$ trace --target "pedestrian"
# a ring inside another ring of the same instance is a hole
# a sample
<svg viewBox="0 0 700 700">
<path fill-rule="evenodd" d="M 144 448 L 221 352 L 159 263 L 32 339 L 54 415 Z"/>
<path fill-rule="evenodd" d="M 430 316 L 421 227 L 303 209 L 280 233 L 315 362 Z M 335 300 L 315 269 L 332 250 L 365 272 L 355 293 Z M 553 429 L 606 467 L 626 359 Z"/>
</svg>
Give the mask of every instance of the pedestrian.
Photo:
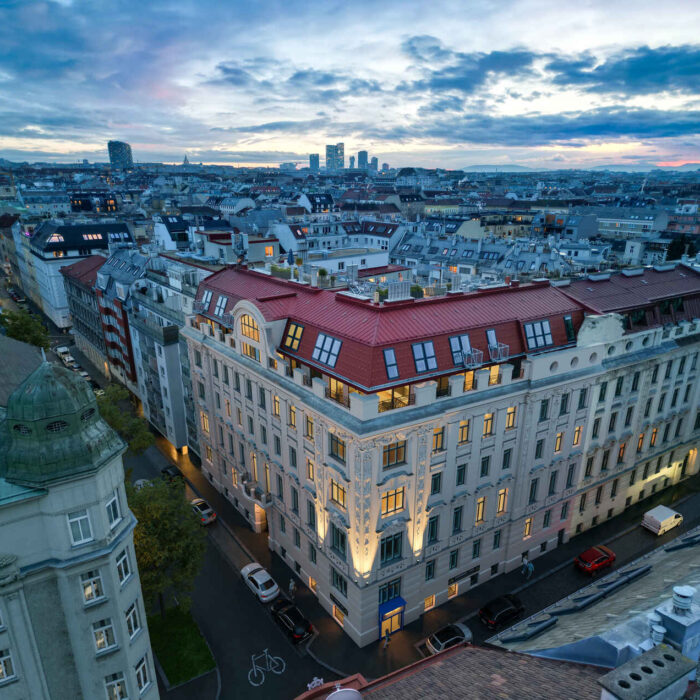
<svg viewBox="0 0 700 700">
<path fill-rule="evenodd" d="M 292 601 L 296 600 L 295 599 L 296 588 L 296 584 L 294 579 L 293 576 L 290 580 L 288 588 L 289 596 Z"/>
<path fill-rule="evenodd" d="M 529 560 L 526 554 L 522 558 L 522 563 L 521 574 L 525 576 L 527 575 L 528 568 L 529 564 Z"/>
<path fill-rule="evenodd" d="M 390 641 L 390 633 L 388 629 L 385 632 L 383 649 L 387 649 L 388 648 Z"/>
<path fill-rule="evenodd" d="M 529 580 L 532 576 L 534 572 L 534 565 L 532 562 L 528 561 L 527 565 L 526 580 Z"/>
</svg>

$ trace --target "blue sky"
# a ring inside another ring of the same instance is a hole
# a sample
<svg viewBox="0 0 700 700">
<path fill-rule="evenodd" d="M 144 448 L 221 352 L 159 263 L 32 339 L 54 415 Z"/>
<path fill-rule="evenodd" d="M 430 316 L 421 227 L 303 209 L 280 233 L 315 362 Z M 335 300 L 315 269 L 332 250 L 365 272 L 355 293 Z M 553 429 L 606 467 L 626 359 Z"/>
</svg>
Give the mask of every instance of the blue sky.
<svg viewBox="0 0 700 700">
<path fill-rule="evenodd" d="M 362 148 L 392 164 L 456 168 L 474 164 L 519 164 L 537 167 L 581 167 L 611 163 L 700 163 L 700 2 L 673 0 L 662 3 L 639 0 L 518 1 L 382 0 L 269 1 L 183 0 L 66 0 L 41 2 L 0 0 L 0 157 L 16 160 L 106 160 L 106 141 L 113 138 L 130 142 L 137 160 L 179 162 L 186 151 L 191 160 L 235 164 L 275 164 L 284 160 L 307 162 L 309 152 L 324 153 L 324 144 L 344 140 L 346 156 Z"/>
</svg>

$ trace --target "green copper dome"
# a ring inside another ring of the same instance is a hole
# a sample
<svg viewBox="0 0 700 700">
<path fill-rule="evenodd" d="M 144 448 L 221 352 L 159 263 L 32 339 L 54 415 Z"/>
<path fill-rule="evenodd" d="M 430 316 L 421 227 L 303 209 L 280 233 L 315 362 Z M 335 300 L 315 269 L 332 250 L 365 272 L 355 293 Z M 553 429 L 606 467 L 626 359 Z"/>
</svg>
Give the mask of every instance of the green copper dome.
<svg viewBox="0 0 700 700">
<path fill-rule="evenodd" d="M 3 453 L 0 457 L 0 475 L 11 482 L 31 486 L 43 486 L 52 481 L 76 476 L 93 471 L 125 450 L 123 440 L 100 418 L 95 397 L 88 383 L 71 371 L 45 361 L 10 395 L 2 434 Z"/>
</svg>

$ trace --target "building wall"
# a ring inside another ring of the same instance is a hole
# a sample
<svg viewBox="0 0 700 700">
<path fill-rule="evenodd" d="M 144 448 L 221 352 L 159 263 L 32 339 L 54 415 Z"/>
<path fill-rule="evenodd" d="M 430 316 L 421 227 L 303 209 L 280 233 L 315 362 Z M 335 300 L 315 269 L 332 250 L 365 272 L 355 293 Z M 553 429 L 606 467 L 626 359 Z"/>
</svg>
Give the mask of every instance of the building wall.
<svg viewBox="0 0 700 700">
<path fill-rule="evenodd" d="M 76 256 L 69 258 L 42 258 L 35 254 L 32 255 L 36 277 L 36 292 L 41 300 L 39 304 L 44 312 L 56 326 L 63 329 L 71 326 L 71 321 L 67 298 L 62 276 L 60 272 L 60 268 L 82 259 L 86 256 Z"/>
<path fill-rule="evenodd" d="M 308 379 L 300 368 L 288 375 L 276 351 L 285 322 L 266 324 L 254 305 L 242 300 L 234 311 L 234 331 L 225 334 L 204 323 L 183 329 L 189 350 L 204 472 L 259 531 L 268 527 L 270 546 L 307 581 L 329 613 L 344 610 L 343 628 L 360 646 L 377 639 L 380 588 L 400 578 L 400 595 L 407 601 L 404 622 L 499 573 L 519 567 L 524 554 L 532 558 L 659 490 L 697 471 L 699 326 L 685 323 L 672 330 L 660 328 L 624 336 L 619 316 L 589 317 L 579 333 L 578 347 L 527 356 L 521 377 L 512 377 L 512 364 L 502 364 L 497 382 L 489 384 L 489 369 L 476 371 L 476 390 L 463 391 L 463 377 L 451 377 L 449 394 L 439 397 L 434 381 L 415 385 L 415 405 L 378 414 L 378 396 L 350 394 L 349 408 L 326 398 L 323 379 Z M 260 362 L 242 354 L 240 317 L 245 312 L 258 321 Z M 402 534 L 402 558 L 381 563 L 382 539 Z M 403 488 L 404 508 L 392 515 L 382 516 L 382 495 Z M 405 440 L 405 459 L 394 467 L 383 468 L 384 448 Z M 345 555 L 341 557 L 333 547 L 333 528 L 346 535 Z M 334 436 L 345 442 L 345 460 L 336 459 L 329 451 Z M 428 543 L 429 519 L 437 516 L 437 540 Z M 330 498 L 338 486 L 345 491 L 344 507 Z M 442 448 L 433 450 L 434 431 L 444 431 Z M 462 421 L 469 422 L 469 439 L 459 441 Z M 455 508 L 462 508 L 459 528 L 453 528 Z M 313 421 L 313 437 L 306 436 L 306 417 Z M 485 434 L 488 413 L 493 416 L 493 432 Z M 656 411 L 660 394 L 667 394 L 663 409 Z M 315 513 L 315 526 L 308 523 L 308 507 Z M 650 445 L 652 428 L 658 429 L 654 446 Z M 637 439 L 646 434 L 637 453 Z M 497 513 L 502 497 L 508 503 Z"/>
</svg>

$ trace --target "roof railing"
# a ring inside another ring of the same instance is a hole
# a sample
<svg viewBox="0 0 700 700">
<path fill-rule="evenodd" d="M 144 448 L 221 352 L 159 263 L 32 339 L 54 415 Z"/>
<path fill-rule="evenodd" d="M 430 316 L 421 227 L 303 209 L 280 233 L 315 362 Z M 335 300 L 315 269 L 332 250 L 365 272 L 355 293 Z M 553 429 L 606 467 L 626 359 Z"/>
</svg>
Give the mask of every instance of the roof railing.
<svg viewBox="0 0 700 700">
<path fill-rule="evenodd" d="M 498 342 L 497 345 L 489 346 L 490 359 L 495 362 L 505 361 L 509 356 L 509 345 Z"/>
<path fill-rule="evenodd" d="M 482 351 L 473 347 L 470 351 L 463 353 L 463 364 L 466 368 L 471 369 L 479 366 L 483 364 L 483 351 Z"/>
</svg>

